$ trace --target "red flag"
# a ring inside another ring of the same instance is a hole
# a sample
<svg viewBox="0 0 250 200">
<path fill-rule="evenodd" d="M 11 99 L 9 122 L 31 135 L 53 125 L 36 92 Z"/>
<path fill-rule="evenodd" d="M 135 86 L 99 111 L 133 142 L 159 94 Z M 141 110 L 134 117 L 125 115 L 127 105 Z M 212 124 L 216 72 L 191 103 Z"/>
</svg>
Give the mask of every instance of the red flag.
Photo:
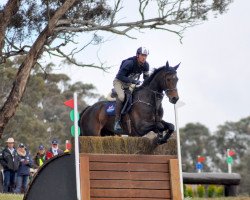
<svg viewBox="0 0 250 200">
<path fill-rule="evenodd" d="M 233 150 L 230 150 L 228 153 L 229 156 L 232 156 L 236 154 Z"/>
<path fill-rule="evenodd" d="M 202 163 L 203 162 L 205 161 L 205 157 L 201 156 L 198 157 L 198 162 Z"/>
<path fill-rule="evenodd" d="M 64 102 L 64 106 L 65 105 L 73 109 L 74 107 L 74 100 L 72 99 L 69 100 Z"/>
</svg>

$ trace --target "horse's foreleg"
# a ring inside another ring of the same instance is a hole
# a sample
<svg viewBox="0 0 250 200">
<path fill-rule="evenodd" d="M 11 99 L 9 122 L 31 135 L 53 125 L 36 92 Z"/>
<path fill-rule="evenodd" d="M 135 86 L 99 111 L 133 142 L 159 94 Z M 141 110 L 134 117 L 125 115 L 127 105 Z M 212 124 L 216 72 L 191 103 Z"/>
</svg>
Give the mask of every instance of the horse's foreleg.
<svg viewBox="0 0 250 200">
<path fill-rule="evenodd" d="M 163 128 L 162 127 L 160 131 L 159 129 L 160 133 L 158 142 L 160 144 L 166 143 L 167 141 L 170 137 L 174 131 L 175 129 L 174 125 L 171 123 L 166 122 L 163 120 L 161 120 L 161 124 Z M 165 130 L 165 135 L 163 135 L 163 133 Z"/>
</svg>

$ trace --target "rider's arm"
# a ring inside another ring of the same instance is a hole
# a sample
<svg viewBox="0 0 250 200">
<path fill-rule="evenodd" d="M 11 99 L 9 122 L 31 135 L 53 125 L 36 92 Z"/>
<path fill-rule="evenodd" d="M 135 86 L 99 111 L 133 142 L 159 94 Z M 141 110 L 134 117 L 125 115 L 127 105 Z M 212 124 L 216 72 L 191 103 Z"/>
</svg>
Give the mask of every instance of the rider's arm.
<svg viewBox="0 0 250 200">
<path fill-rule="evenodd" d="M 0 151 L 0 164 L 1 164 L 3 168 L 7 167 L 7 163 L 5 159 L 5 153 L 4 149 L 1 153 Z"/>
<path fill-rule="evenodd" d="M 146 62 L 144 65 L 143 75 L 143 79 L 145 79 L 149 77 L 149 64 Z"/>
<path fill-rule="evenodd" d="M 126 60 L 122 65 L 117 75 L 116 76 L 117 79 L 123 82 L 128 83 L 133 83 L 134 80 L 133 79 L 128 77 L 131 72 L 133 69 L 133 61 L 131 60 Z"/>
</svg>

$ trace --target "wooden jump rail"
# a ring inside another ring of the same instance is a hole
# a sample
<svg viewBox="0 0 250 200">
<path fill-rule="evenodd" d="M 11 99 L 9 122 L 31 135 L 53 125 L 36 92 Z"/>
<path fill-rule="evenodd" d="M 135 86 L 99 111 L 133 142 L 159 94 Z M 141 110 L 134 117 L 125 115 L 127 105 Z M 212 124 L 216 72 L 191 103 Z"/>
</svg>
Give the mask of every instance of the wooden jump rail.
<svg viewBox="0 0 250 200">
<path fill-rule="evenodd" d="M 130 199 L 137 200 L 162 200 L 168 199 L 181 200 L 178 165 L 178 161 L 175 156 L 155 155 L 144 155 L 106 154 L 84 154 L 80 153 L 81 191 L 82 199 L 87 200 L 106 200 L 119 199 L 126 200 Z"/>
<path fill-rule="evenodd" d="M 183 180 L 184 184 L 209 184 L 224 185 L 225 189 L 225 196 L 237 196 L 237 187 L 240 183 L 241 178 L 240 174 L 234 173 L 231 174 L 227 173 L 208 173 L 204 172 L 200 173 L 185 173 L 184 171 L 183 176 Z"/>
</svg>

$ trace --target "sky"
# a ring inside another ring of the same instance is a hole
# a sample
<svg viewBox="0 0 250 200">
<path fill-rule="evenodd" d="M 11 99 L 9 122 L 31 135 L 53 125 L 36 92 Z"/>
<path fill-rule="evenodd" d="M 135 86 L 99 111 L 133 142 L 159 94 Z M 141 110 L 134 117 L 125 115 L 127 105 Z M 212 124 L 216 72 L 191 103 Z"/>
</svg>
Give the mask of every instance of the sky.
<svg viewBox="0 0 250 200">
<path fill-rule="evenodd" d="M 227 121 L 231 121 L 236 122 L 243 118 L 250 116 L 249 103 L 250 95 L 248 87 L 250 86 L 250 66 L 249 62 L 250 52 L 250 14 L 249 10 L 250 6 L 250 1 L 244 0 L 233 2 L 226 13 L 215 18 L 211 18 L 200 25 L 186 29 L 181 45 L 178 36 L 164 31 L 144 31 L 143 33 L 131 32 L 138 39 L 131 39 L 124 36 L 110 36 L 108 41 L 99 46 L 82 53 L 77 59 L 84 63 L 96 63 L 100 59 L 112 68 L 106 73 L 97 69 L 62 66 L 56 68 L 55 72 L 65 72 L 70 76 L 73 82 L 80 81 L 87 83 L 91 83 L 97 87 L 96 92 L 106 96 L 111 89 L 113 80 L 118 70 L 122 60 L 135 55 L 136 49 L 141 46 L 145 46 L 149 49 L 150 53 L 147 59 L 151 69 L 163 66 L 168 59 L 171 67 L 181 62 L 178 72 L 178 92 L 180 97 L 180 101 L 186 104 L 178 109 L 178 123 L 180 128 L 185 126 L 188 123 L 194 123 L 198 122 L 208 127 L 211 132 L 217 131 L 217 125 L 222 125 Z M 163 100 L 164 116 L 163 120 L 175 123 L 174 111 L 174 107 L 165 96 Z M 126 16 L 133 16 L 133 11 L 127 10 Z M 89 100 L 90 104 L 94 104 L 96 100 Z M 84 40 L 87 38 L 78 38 Z"/>
</svg>

